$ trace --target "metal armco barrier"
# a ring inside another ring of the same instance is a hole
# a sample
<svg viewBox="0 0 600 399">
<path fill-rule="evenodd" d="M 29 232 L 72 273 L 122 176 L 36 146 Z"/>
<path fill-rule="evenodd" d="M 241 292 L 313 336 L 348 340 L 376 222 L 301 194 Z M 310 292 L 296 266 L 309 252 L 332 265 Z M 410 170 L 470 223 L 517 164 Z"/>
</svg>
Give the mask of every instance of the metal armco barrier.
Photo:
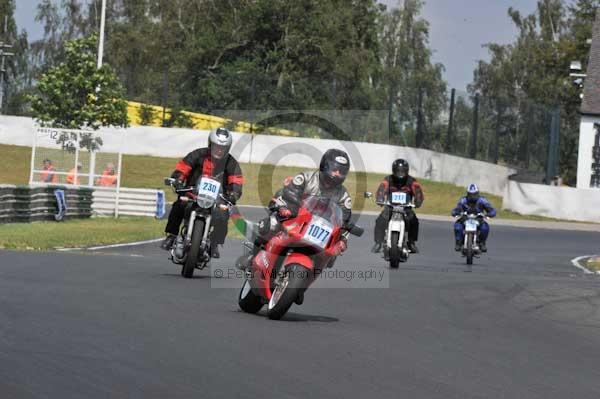
<svg viewBox="0 0 600 399">
<path fill-rule="evenodd" d="M 93 194 L 93 203 L 92 207 L 94 214 L 109 216 L 133 216 L 160 217 L 162 216 L 158 206 L 161 196 L 164 202 L 164 191 L 153 189 L 144 189 L 126 188 L 122 187 L 118 190 L 110 188 L 95 187 Z"/>
<path fill-rule="evenodd" d="M 49 220 L 58 220 L 74 218 L 89 218 L 92 214 L 92 189 L 86 188 L 70 188 L 63 186 L 26 186 L 0 185 L 0 223 L 27 222 Z M 62 191 L 61 195 L 56 195 L 57 191 Z M 61 199 L 60 205 L 57 198 Z"/>
</svg>

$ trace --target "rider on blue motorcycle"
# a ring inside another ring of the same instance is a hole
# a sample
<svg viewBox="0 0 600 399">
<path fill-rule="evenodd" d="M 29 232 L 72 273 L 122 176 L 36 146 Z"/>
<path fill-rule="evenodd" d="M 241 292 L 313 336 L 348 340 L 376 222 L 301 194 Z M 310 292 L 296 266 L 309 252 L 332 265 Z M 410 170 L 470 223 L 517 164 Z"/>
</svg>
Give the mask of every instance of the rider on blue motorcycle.
<svg viewBox="0 0 600 399">
<path fill-rule="evenodd" d="M 464 212 L 472 214 L 473 213 L 477 214 L 481 213 L 491 218 L 496 217 L 496 211 L 491 204 L 485 197 L 480 195 L 479 189 L 477 185 L 473 183 L 467 187 L 466 195 L 459 200 L 456 207 L 452 211 L 452 216 L 460 216 Z M 465 217 L 458 218 L 454 225 L 455 238 L 456 242 L 455 247 L 455 251 L 461 251 L 464 238 L 464 223 Z M 490 229 L 489 224 L 482 220 L 479 229 L 479 247 L 482 252 L 487 252 L 486 242 Z"/>
</svg>

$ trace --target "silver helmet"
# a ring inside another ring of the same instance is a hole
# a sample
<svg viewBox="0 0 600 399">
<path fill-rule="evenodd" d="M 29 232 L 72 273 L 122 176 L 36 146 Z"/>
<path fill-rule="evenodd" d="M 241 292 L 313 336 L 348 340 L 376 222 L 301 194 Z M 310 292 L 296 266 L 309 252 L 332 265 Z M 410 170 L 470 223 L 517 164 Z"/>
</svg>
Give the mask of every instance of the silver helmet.
<svg viewBox="0 0 600 399">
<path fill-rule="evenodd" d="M 232 144 L 232 134 L 226 129 L 221 127 L 214 130 L 210 132 L 208 140 L 208 145 L 210 148 L 211 155 L 213 158 L 220 159 L 228 154 Z"/>
</svg>

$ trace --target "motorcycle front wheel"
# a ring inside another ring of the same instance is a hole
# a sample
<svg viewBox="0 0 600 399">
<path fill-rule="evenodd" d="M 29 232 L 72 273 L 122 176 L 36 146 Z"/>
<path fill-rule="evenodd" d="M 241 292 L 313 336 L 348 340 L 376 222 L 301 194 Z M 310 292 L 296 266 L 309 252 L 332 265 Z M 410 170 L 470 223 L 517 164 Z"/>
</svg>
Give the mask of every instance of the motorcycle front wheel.
<svg viewBox="0 0 600 399">
<path fill-rule="evenodd" d="M 190 247 L 188 251 L 187 258 L 185 263 L 182 267 L 181 273 L 183 277 L 188 278 L 193 278 L 194 269 L 196 268 L 197 262 L 200 252 L 205 225 L 204 220 L 199 219 L 195 221 L 193 228 L 192 238 Z"/>
<path fill-rule="evenodd" d="M 467 238 L 466 259 L 467 266 L 468 265 L 472 265 L 473 263 L 474 252 L 473 245 L 473 235 L 472 233 L 468 233 Z"/>
<path fill-rule="evenodd" d="M 304 267 L 298 264 L 290 264 L 286 269 L 280 281 L 276 286 L 272 293 L 268 306 L 267 315 L 269 319 L 278 320 L 282 318 L 306 287 L 310 271 Z"/>
<path fill-rule="evenodd" d="M 391 247 L 389 250 L 389 257 L 390 267 L 393 269 L 397 269 L 401 260 L 401 245 L 399 237 L 400 232 L 393 231 L 391 234 Z"/>
<path fill-rule="evenodd" d="M 238 300 L 238 304 L 241 309 L 245 312 L 254 314 L 258 312 L 263 307 L 263 303 L 262 298 L 258 296 L 253 292 L 249 281 L 245 280 L 244 284 L 241 289 Z"/>
</svg>

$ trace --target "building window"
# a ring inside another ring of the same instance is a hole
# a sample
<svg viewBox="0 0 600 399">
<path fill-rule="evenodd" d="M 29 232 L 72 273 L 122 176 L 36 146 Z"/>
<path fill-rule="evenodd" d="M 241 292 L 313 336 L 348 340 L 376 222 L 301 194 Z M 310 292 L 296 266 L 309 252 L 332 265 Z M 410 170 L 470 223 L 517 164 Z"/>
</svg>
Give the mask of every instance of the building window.
<svg viewBox="0 0 600 399">
<path fill-rule="evenodd" d="M 592 173 L 590 183 L 590 188 L 596 188 L 600 187 L 600 124 L 594 123 L 595 136 L 594 141 L 594 145 L 592 149 Z"/>
</svg>

